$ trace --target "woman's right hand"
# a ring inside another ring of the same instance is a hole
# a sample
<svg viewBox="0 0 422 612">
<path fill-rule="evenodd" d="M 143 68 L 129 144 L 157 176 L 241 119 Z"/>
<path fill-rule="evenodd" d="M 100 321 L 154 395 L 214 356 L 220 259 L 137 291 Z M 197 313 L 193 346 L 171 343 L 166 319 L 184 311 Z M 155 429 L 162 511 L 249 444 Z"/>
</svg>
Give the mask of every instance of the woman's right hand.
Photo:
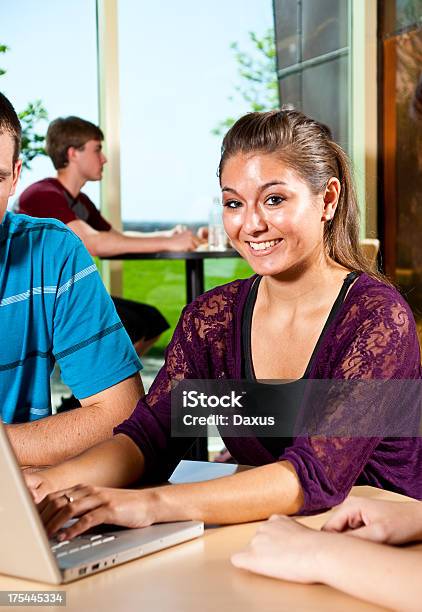
<svg viewBox="0 0 422 612">
<path fill-rule="evenodd" d="M 384 501 L 355 497 L 351 497 L 339 506 L 323 527 L 323 531 L 339 532 L 376 542 L 395 545 L 422 540 L 422 503 L 416 501 L 404 502 Z"/>
</svg>

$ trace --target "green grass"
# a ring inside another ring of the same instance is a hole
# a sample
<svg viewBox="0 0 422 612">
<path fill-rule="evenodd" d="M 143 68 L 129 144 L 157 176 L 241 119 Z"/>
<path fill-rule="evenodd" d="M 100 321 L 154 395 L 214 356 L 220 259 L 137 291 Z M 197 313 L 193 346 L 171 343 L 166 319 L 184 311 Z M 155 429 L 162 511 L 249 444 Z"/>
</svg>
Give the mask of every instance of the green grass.
<svg viewBox="0 0 422 612">
<path fill-rule="evenodd" d="M 169 342 L 182 310 L 186 303 L 185 272 L 185 262 L 166 260 L 157 261 L 151 260 L 123 261 L 123 297 L 150 304 L 157 307 L 170 323 L 171 328 L 163 334 L 151 351 L 151 354 L 161 354 Z M 252 271 L 246 262 L 240 259 L 206 260 L 204 268 L 205 272 L 205 286 L 206 290 L 238 278 L 245 278 L 251 275 Z"/>
</svg>

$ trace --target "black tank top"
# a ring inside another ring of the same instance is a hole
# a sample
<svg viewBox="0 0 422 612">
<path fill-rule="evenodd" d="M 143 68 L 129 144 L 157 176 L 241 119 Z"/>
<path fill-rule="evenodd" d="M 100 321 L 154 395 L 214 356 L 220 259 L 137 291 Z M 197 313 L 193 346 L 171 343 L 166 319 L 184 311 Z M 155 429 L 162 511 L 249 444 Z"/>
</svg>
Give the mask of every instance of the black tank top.
<svg viewBox="0 0 422 612">
<path fill-rule="evenodd" d="M 359 275 L 359 272 L 353 271 L 346 276 L 339 293 L 331 309 L 322 331 L 315 346 L 304 374 L 300 380 L 279 384 L 260 383 L 256 378 L 253 366 L 251 347 L 251 329 L 253 312 L 257 296 L 258 288 L 262 277 L 257 276 L 252 285 L 246 300 L 243 314 L 242 325 L 242 378 L 255 383 L 257 387 L 253 392 L 262 396 L 262 404 L 270 411 L 282 411 L 286 418 L 286 423 L 293 425 L 301 403 L 304 387 L 302 381 L 308 379 L 317 353 L 327 329 L 339 310 L 350 286 Z M 285 447 L 291 444 L 292 438 L 268 437 L 259 437 L 259 441 L 276 457 L 281 455 Z"/>
</svg>

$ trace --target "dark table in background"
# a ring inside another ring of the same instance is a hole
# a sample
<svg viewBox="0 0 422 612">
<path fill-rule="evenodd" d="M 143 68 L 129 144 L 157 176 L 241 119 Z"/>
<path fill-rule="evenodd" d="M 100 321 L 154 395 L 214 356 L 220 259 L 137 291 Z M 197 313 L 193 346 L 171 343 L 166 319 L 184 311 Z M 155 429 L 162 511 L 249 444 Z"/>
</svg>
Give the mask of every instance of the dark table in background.
<svg viewBox="0 0 422 612">
<path fill-rule="evenodd" d="M 106 260 L 185 260 L 186 298 L 186 304 L 191 302 L 204 292 L 204 259 L 213 259 L 238 258 L 241 256 L 233 249 L 229 249 L 222 251 L 207 251 L 181 252 L 174 252 L 168 251 L 164 252 L 142 253 L 130 253 L 100 258 Z M 198 438 L 184 459 L 193 459 L 203 461 L 208 461 L 207 438 Z"/>
<path fill-rule="evenodd" d="M 186 303 L 188 304 L 204 292 L 204 259 L 211 259 L 240 258 L 240 255 L 233 249 L 228 249 L 224 251 L 205 251 L 183 252 L 171 252 L 171 251 L 147 253 L 130 253 L 100 258 L 102 259 L 111 260 L 185 260 L 186 296 Z"/>
</svg>

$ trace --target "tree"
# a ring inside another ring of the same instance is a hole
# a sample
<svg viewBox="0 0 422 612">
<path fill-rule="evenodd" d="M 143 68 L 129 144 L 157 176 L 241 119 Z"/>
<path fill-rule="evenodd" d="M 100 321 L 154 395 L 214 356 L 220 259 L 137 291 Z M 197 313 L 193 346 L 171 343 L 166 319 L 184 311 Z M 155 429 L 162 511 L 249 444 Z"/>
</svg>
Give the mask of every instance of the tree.
<svg viewBox="0 0 422 612">
<path fill-rule="evenodd" d="M 240 50 L 238 42 L 233 42 L 230 46 L 234 53 L 235 59 L 238 65 L 238 74 L 241 80 L 240 84 L 235 87 L 236 95 L 231 96 L 227 99 L 235 102 L 238 96 L 249 105 L 251 111 L 262 111 L 280 108 L 276 64 L 276 54 L 274 30 L 270 28 L 260 37 L 254 32 L 248 32 L 249 40 L 252 44 L 253 52 Z M 235 122 L 237 117 L 229 117 L 222 121 L 211 131 L 214 135 L 222 136 Z"/>
<path fill-rule="evenodd" d="M 0 43 L 0 53 L 3 54 L 8 50 L 8 47 L 5 45 L 1 45 Z M 6 71 L 4 69 L 0 68 L 0 76 L 4 75 Z"/>
<path fill-rule="evenodd" d="M 40 134 L 37 130 L 39 122 L 48 120 L 48 113 L 40 99 L 29 102 L 24 110 L 17 114 L 21 122 L 22 130 L 21 156 L 24 168 L 30 169 L 31 163 L 36 156 L 46 154 L 43 144 L 45 138 L 44 134 Z M 6 45 L 0 44 L 0 54 L 6 53 L 9 49 Z M 0 76 L 5 74 L 6 70 L 0 68 Z"/>
</svg>

